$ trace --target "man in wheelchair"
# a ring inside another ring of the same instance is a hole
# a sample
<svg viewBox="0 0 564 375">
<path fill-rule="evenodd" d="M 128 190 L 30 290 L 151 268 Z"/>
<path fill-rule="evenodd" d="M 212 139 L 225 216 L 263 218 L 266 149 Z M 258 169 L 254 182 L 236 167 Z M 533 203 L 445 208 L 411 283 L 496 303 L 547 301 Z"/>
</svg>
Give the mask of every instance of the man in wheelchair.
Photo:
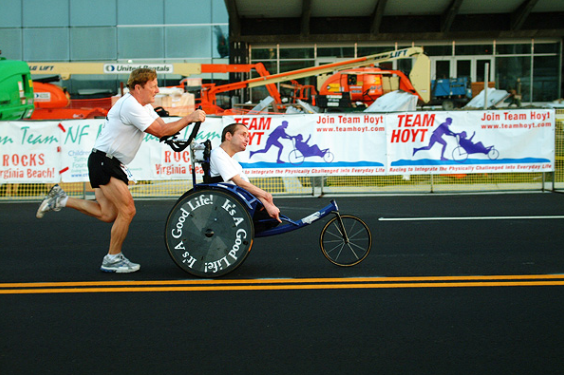
<svg viewBox="0 0 564 375">
<path fill-rule="evenodd" d="M 280 211 L 274 203 L 272 195 L 250 183 L 249 179 L 245 174 L 242 167 L 233 157 L 238 152 L 245 151 L 249 141 L 249 131 L 245 125 L 237 123 L 233 123 L 225 127 L 222 132 L 221 145 L 211 151 L 210 162 L 210 183 L 223 182 L 231 183 L 243 188 L 260 200 L 264 206 L 266 213 L 260 211 L 259 215 L 268 216 L 281 223 L 280 216 Z"/>
<path fill-rule="evenodd" d="M 472 140 L 476 134 L 475 131 L 470 138 L 467 137 L 467 133 L 464 131 L 456 134 L 459 136 L 459 144 L 468 154 L 481 153 L 488 154 L 494 146 L 489 146 L 487 147 L 481 142 L 474 143 Z"/>
</svg>

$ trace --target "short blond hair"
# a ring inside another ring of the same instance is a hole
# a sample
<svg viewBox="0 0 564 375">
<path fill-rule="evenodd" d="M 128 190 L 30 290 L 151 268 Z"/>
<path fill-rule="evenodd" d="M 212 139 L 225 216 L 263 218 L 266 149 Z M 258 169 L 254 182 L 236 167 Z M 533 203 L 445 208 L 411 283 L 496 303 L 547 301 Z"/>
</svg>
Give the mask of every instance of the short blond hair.
<svg viewBox="0 0 564 375">
<path fill-rule="evenodd" d="M 157 78 L 157 74 L 155 70 L 146 68 L 140 68 L 132 71 L 130 75 L 128 80 L 127 85 L 130 90 L 134 90 L 136 85 L 140 84 L 143 88 L 147 82 L 153 80 Z"/>
</svg>

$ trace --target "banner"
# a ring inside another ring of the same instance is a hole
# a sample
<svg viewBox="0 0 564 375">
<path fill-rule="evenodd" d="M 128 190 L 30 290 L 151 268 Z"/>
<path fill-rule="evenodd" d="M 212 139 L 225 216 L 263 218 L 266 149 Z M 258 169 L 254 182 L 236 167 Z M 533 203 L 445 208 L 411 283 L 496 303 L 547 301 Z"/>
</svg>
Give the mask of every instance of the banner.
<svg viewBox="0 0 564 375">
<path fill-rule="evenodd" d="M 178 153 L 174 151 L 167 145 L 158 141 L 154 136 L 147 135 L 140 149 L 138 156 L 128 166 L 136 180 L 160 180 L 183 179 L 191 179 L 192 173 L 191 166 L 190 151 L 188 147 L 183 151 Z M 195 141 L 200 142 L 210 139 L 212 143 L 212 147 L 219 147 L 221 138 L 221 133 L 224 126 L 221 118 L 213 117 L 208 116 L 206 120 L 201 126 Z M 183 130 L 178 137 L 181 139 L 188 139 L 193 129 L 193 125 L 191 125 Z M 176 119 L 166 119 L 173 122 Z M 200 170 L 197 174 L 203 174 Z"/>
<path fill-rule="evenodd" d="M 318 115 L 289 115 L 224 117 L 225 124 L 237 122 L 247 125 L 250 135 L 250 140 L 245 153 L 236 154 L 236 158 L 240 162 L 248 176 L 314 176 L 337 175 L 369 175 L 384 174 L 386 170 L 386 134 L 384 124 L 384 115 L 340 114 L 322 114 Z"/>
<path fill-rule="evenodd" d="M 541 172 L 554 170 L 555 162 L 555 112 L 551 110 L 514 110 L 510 111 L 485 111 L 401 113 L 387 115 L 388 174 L 419 174 L 434 173 L 447 174 L 470 173 L 519 172 Z"/>
<path fill-rule="evenodd" d="M 60 151 L 61 137 L 57 133 L 57 122 L 31 122 L 23 121 L 21 122 L 0 122 L 0 182 L 39 182 L 52 183 L 60 181 L 60 172 L 61 158 Z"/>
<path fill-rule="evenodd" d="M 189 149 L 179 153 L 174 152 L 169 146 L 161 142 L 155 137 L 146 133 L 143 142 L 138 153 L 132 162 L 127 166 L 131 173 L 134 181 L 150 180 L 191 179 L 190 153 Z M 59 126 L 66 134 L 62 147 L 62 168 L 60 171 L 62 182 L 88 182 L 87 160 L 104 123 L 104 119 L 100 120 L 63 122 Z M 208 118 L 206 122 L 202 125 L 196 140 L 201 141 L 211 139 L 213 145 L 219 146 L 223 121 L 219 118 Z M 192 124 L 180 133 L 178 138 L 187 139 L 193 128 Z M 165 121 L 174 121 L 178 118 L 164 118 Z"/>
<path fill-rule="evenodd" d="M 246 151 L 234 155 L 250 177 L 271 176 L 315 176 L 338 175 L 347 176 L 413 174 L 440 174 L 553 171 L 555 167 L 555 111 L 541 110 L 422 112 L 412 112 L 385 114 L 305 114 L 293 115 L 208 117 L 201 127 L 195 141 L 202 142 L 209 138 L 214 148 L 219 146 L 222 129 L 231 122 L 244 123 L 249 128 L 250 138 Z M 0 122 L 0 183 L 25 183 L 88 182 L 87 160 L 104 123 L 104 119 L 85 120 Z M 177 153 L 153 136 L 147 134 L 135 159 L 128 166 L 135 180 L 191 179 L 190 150 Z M 185 139 L 191 134 L 191 125 L 178 136 Z M 178 118 L 165 118 L 165 121 L 174 121 Z"/>
</svg>

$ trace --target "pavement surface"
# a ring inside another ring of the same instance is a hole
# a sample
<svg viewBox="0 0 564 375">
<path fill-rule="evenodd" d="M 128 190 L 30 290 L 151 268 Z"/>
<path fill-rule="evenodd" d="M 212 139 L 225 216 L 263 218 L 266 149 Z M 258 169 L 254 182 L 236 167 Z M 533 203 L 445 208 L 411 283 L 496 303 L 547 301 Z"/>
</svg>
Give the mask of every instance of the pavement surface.
<svg viewBox="0 0 564 375">
<path fill-rule="evenodd" d="M 140 272 L 120 275 L 103 273 L 98 270 L 108 245 L 111 226 L 68 209 L 47 214 L 40 220 L 34 218 L 38 203 L 0 203 L 0 374 L 453 374 L 561 374 L 563 370 L 564 327 L 562 294 L 564 290 L 564 195 L 549 193 L 523 194 L 335 197 L 342 213 L 356 214 L 370 226 L 373 238 L 372 252 L 363 263 L 346 269 L 329 263 L 317 245 L 323 222 L 275 237 L 257 238 L 248 259 L 233 272 L 219 279 L 198 279 L 177 268 L 164 246 L 164 222 L 175 200 L 136 200 L 137 212 L 124 247 L 125 255 L 142 266 Z M 279 198 L 275 201 L 286 215 L 297 220 L 328 204 L 330 197 L 316 198 Z"/>
</svg>

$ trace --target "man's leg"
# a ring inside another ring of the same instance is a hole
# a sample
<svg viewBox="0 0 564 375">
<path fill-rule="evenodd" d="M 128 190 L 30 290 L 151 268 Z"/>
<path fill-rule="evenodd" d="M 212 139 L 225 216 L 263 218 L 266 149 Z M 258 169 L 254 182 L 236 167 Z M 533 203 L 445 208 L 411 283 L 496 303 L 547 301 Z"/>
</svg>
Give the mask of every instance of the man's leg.
<svg viewBox="0 0 564 375">
<path fill-rule="evenodd" d="M 69 197 L 67 202 L 66 207 L 72 208 L 82 213 L 93 217 L 104 222 L 113 222 L 117 215 L 117 210 L 113 203 L 106 198 L 100 188 L 95 189 L 96 200 L 87 200 Z"/>
<path fill-rule="evenodd" d="M 122 180 L 112 177 L 107 185 L 100 185 L 100 188 L 95 190 L 97 200 L 99 201 L 102 208 L 103 214 L 102 218 L 108 219 L 114 217 L 108 254 L 104 258 L 100 269 L 105 272 L 126 273 L 135 272 L 140 269 L 140 265 L 129 261 L 122 253 L 122 246 L 128 232 L 130 224 L 136 212 L 133 199 L 127 186 Z"/>
<path fill-rule="evenodd" d="M 443 156 L 446 150 L 447 146 L 447 144 L 445 140 L 441 139 L 438 142 L 442 144 L 443 145 L 441 153 L 441 160 L 449 160 Z"/>
<path fill-rule="evenodd" d="M 272 143 L 271 143 L 267 141 L 267 143 L 264 149 L 259 150 L 255 151 L 251 151 L 250 153 L 250 157 L 251 157 L 255 154 L 262 153 L 267 153 L 272 146 Z"/>
<path fill-rule="evenodd" d="M 99 201 L 102 208 L 107 207 L 107 212 L 102 212 L 102 218 L 108 219 L 114 216 L 113 225 L 111 231 L 111 237 L 109 251 L 108 253 L 113 255 L 121 252 L 123 243 L 127 235 L 130 223 L 135 215 L 136 211 L 133 198 L 126 184 L 122 181 L 112 177 L 107 185 L 102 185 L 96 191 L 96 197 Z"/>
</svg>

